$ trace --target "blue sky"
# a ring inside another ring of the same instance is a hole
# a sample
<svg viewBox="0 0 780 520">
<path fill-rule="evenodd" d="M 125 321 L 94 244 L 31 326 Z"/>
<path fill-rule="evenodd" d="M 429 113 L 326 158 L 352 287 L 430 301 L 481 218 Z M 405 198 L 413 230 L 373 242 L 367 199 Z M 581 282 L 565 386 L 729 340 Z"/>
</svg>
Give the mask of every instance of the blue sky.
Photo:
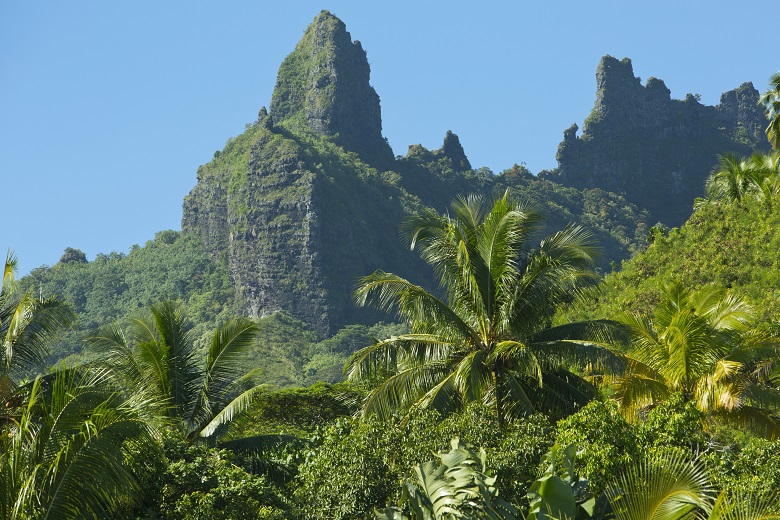
<svg viewBox="0 0 780 520">
<path fill-rule="evenodd" d="M 12 247 L 20 258 L 21 273 L 39 265 L 56 263 L 66 246 L 83 249 L 91 261 L 97 253 L 123 252 L 154 237 L 155 231 L 180 228 L 182 199 L 196 183 L 196 169 L 255 118 L 260 107 L 268 106 L 279 65 L 319 10 L 328 9 L 344 21 L 353 38 L 362 41 L 372 68 L 371 82 L 381 97 L 384 133 L 397 155 L 404 155 L 410 143 L 438 149 L 447 129 L 457 133 L 474 167 L 487 166 L 497 172 L 523 161 L 533 171 L 555 167 L 555 151 L 566 127 L 587 117 L 595 99 L 595 68 L 603 54 L 632 58 L 636 76 L 663 78 L 675 98 L 698 92 L 705 104 L 717 104 L 720 94 L 750 80 L 762 91 L 770 75 L 780 67 L 766 3 L 713 1 L 589 2 L 330 1 L 244 2 L 80 2 L 0 2 L 0 193 L 4 212 L 0 248 Z"/>
</svg>

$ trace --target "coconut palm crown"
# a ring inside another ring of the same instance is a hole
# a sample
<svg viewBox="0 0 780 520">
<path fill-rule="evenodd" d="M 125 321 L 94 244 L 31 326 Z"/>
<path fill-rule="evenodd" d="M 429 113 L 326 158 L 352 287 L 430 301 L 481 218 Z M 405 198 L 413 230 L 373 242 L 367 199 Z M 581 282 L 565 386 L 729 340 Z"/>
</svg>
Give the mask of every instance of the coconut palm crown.
<svg viewBox="0 0 780 520">
<path fill-rule="evenodd" d="M 592 343 L 570 339 L 599 328 L 598 322 L 576 323 L 552 327 L 552 318 L 559 304 L 574 299 L 584 287 L 594 283 L 593 261 L 596 250 L 587 231 L 574 224 L 541 240 L 534 248 L 530 243 L 544 222 L 541 215 L 511 198 L 508 191 L 494 201 L 475 195 L 453 201 L 451 214 L 441 215 L 429 209 L 407 220 L 402 229 L 412 248 L 419 248 L 421 257 L 433 268 L 445 296 L 445 300 L 394 274 L 378 271 L 360 280 L 355 295 L 357 305 L 371 305 L 394 312 L 408 324 L 411 333 L 380 341 L 355 353 L 345 368 L 349 379 L 379 382 L 365 402 L 364 412 L 388 416 L 395 410 L 413 407 L 430 408 L 446 413 L 469 401 L 481 401 L 494 407 L 499 421 L 538 410 L 568 413 L 591 398 L 591 387 L 567 370 L 574 359 L 592 359 L 604 351 Z"/>
<path fill-rule="evenodd" d="M 707 181 L 706 185 L 707 199 L 698 201 L 696 207 L 703 204 L 724 200 L 728 202 L 745 203 L 752 203 L 756 200 L 771 209 L 775 197 L 780 191 L 780 151 L 768 154 L 757 153 L 748 158 L 738 158 L 730 153 L 719 157 L 719 164 L 715 167 Z"/>
<path fill-rule="evenodd" d="M 66 328 L 72 319 L 72 313 L 63 302 L 54 298 L 35 297 L 32 293 L 19 291 L 15 281 L 17 262 L 16 256 L 9 250 L 6 258 L 0 281 L 0 400 L 4 388 L 13 388 L 17 379 L 42 370 L 49 354 L 48 345 L 55 335 Z"/>
<path fill-rule="evenodd" d="M 765 131 L 768 139 L 770 143 L 775 150 L 780 150 L 780 71 L 770 76 L 770 87 L 761 97 L 759 103 L 765 106 L 767 118 L 769 119 L 769 123 Z"/>
<path fill-rule="evenodd" d="M 254 373 L 246 369 L 243 356 L 256 339 L 257 326 L 251 320 L 233 320 L 213 332 L 205 360 L 198 359 L 198 351 L 181 312 L 173 302 L 161 302 L 150 307 L 150 315 L 132 320 L 128 332 L 116 325 L 105 327 L 90 339 L 91 349 L 100 356 L 100 361 L 126 391 L 143 396 L 149 404 L 150 419 L 175 424 L 184 430 L 188 438 L 211 437 L 219 427 L 231 421 L 234 415 L 245 409 L 251 401 L 266 385 L 250 385 Z"/>
<path fill-rule="evenodd" d="M 780 404 L 780 393 L 761 377 L 767 362 L 776 358 L 777 346 L 775 339 L 752 328 L 753 311 L 745 302 L 710 286 L 694 291 L 674 282 L 664 287 L 661 300 L 652 317 L 624 313 L 618 319 L 626 328 L 629 339 L 627 358 L 628 370 L 613 382 L 615 396 L 622 410 L 630 417 L 666 399 L 674 393 L 679 393 L 703 412 L 723 416 L 774 435 L 780 434 L 780 429 L 775 414 Z"/>
</svg>

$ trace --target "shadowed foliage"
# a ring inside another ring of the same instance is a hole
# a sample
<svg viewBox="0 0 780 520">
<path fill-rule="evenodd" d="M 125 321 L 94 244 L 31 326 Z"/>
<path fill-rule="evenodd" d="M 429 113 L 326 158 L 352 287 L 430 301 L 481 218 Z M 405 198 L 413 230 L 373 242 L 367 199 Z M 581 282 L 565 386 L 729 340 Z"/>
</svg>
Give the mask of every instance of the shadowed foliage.
<svg viewBox="0 0 780 520">
<path fill-rule="evenodd" d="M 408 324 L 411 332 L 380 341 L 355 353 L 346 367 L 351 381 L 370 380 L 378 384 L 365 401 L 364 413 L 388 417 L 394 409 L 414 407 L 431 408 L 447 414 L 468 401 L 478 401 L 491 405 L 500 421 L 539 410 L 563 415 L 586 403 L 592 396 L 592 388 L 568 369 L 577 362 L 599 363 L 615 357 L 596 343 L 574 338 L 593 338 L 608 332 L 608 323 L 592 322 L 550 326 L 558 305 L 571 300 L 596 279 L 591 269 L 595 252 L 588 232 L 574 224 L 541 240 L 537 246 L 531 242 L 543 219 L 540 214 L 511 199 L 508 192 L 494 201 L 476 195 L 455 200 L 449 216 L 427 210 L 408 220 L 403 229 L 413 249 L 419 245 L 422 258 L 434 269 L 446 296 L 446 301 L 396 275 L 379 271 L 360 280 L 355 294 L 358 305 L 372 305 L 395 313 Z"/>
</svg>

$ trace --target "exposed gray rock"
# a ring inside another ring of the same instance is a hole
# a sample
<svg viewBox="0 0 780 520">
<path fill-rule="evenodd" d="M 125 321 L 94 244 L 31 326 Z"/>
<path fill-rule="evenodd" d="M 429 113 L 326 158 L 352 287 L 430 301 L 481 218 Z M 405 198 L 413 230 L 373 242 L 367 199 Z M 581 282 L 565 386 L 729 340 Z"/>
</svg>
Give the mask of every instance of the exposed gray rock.
<svg viewBox="0 0 780 520">
<path fill-rule="evenodd" d="M 392 150 L 382 135 L 380 104 L 379 97 L 369 83 L 370 69 L 366 54 L 359 41 L 352 42 L 351 37 L 343 22 L 327 11 L 322 11 L 308 28 L 293 52 L 284 60 L 280 68 L 269 111 L 275 124 L 281 124 L 291 128 L 304 125 L 315 134 L 332 138 L 334 142 L 347 150 L 357 153 L 365 162 L 380 167 L 387 167 L 393 160 Z"/>
<path fill-rule="evenodd" d="M 605 55 L 596 71 L 597 89 L 596 100 L 593 110 L 586 120 L 580 138 L 576 135 L 578 128 L 575 124 L 565 131 L 556 156 L 560 167 L 547 178 L 578 188 L 598 188 L 624 194 L 628 200 L 651 211 L 651 218 L 673 225 L 680 225 L 690 215 L 694 198 L 703 195 L 705 181 L 717 161 L 717 155 L 729 152 L 744 155 L 767 147 L 761 134 L 763 115 L 757 105 L 759 94 L 749 82 L 724 94 L 718 106 L 704 106 L 690 93 L 684 100 L 671 99 L 669 90 L 661 79 L 651 78 L 643 85 L 633 72 L 631 61 L 627 58 L 620 60 Z"/>
</svg>

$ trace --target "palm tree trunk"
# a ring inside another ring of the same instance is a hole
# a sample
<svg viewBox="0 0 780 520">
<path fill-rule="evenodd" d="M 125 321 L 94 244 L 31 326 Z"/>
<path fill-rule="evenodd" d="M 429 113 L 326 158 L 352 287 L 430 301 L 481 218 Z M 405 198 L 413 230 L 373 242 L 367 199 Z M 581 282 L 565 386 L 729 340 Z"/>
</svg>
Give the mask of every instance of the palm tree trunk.
<svg viewBox="0 0 780 520">
<path fill-rule="evenodd" d="M 500 383 L 500 375 L 499 371 L 496 367 L 493 371 L 494 386 L 495 390 L 496 410 L 498 421 L 500 431 L 503 430 L 505 425 L 505 420 L 503 410 L 503 402 L 504 398 Z"/>
</svg>

